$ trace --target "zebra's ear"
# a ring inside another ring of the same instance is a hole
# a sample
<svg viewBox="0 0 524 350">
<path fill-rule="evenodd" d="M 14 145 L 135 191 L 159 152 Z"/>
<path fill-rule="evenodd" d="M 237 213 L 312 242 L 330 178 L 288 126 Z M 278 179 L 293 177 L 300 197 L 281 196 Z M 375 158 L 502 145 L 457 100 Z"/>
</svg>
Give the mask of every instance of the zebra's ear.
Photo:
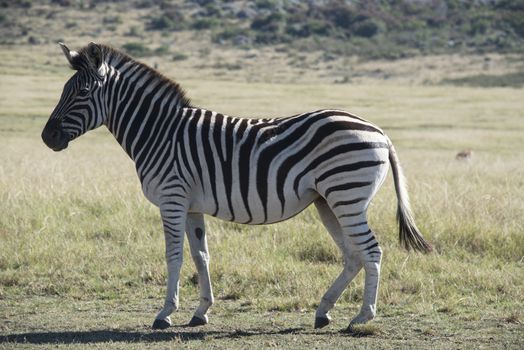
<svg viewBox="0 0 524 350">
<path fill-rule="evenodd" d="M 79 56 L 78 52 L 74 51 L 71 51 L 64 43 L 60 42 L 57 44 L 59 44 L 62 50 L 70 65 L 73 69 L 77 69 L 75 67 L 75 59 Z"/>
<path fill-rule="evenodd" d="M 96 74 L 102 79 L 106 76 L 106 66 L 104 63 L 104 54 L 102 48 L 97 44 L 90 42 L 87 48 L 87 57 L 91 67 L 95 70 Z"/>
</svg>

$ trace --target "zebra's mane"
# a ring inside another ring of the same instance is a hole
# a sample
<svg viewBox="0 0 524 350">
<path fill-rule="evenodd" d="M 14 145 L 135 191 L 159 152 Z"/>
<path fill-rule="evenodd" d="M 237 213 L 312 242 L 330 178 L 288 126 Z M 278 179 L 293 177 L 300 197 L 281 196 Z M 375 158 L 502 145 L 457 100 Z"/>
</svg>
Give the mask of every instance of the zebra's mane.
<svg viewBox="0 0 524 350">
<path fill-rule="evenodd" d="M 98 44 L 102 51 L 106 62 L 115 61 L 123 63 L 131 62 L 131 64 L 140 66 L 149 73 L 175 90 L 175 94 L 178 98 L 182 107 L 191 107 L 191 103 L 184 90 L 178 83 L 162 74 L 153 68 L 144 63 L 138 61 L 121 51 L 108 45 L 102 44 Z M 85 46 L 78 51 L 79 55 L 74 58 L 76 59 L 84 61 L 88 55 L 88 46 Z M 78 62 L 78 64 L 72 63 L 72 69 L 79 69 L 76 67 L 82 66 L 82 62 Z"/>
</svg>

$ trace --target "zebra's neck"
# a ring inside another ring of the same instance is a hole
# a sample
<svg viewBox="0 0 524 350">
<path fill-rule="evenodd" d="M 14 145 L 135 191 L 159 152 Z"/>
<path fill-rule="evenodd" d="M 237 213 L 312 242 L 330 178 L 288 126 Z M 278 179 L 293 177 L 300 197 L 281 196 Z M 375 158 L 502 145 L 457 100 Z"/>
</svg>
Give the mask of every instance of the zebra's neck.
<svg viewBox="0 0 524 350">
<path fill-rule="evenodd" d="M 138 158 L 146 156 L 144 152 L 153 146 L 160 147 L 165 143 L 172 140 L 160 137 L 171 130 L 175 130 L 179 120 L 178 116 L 182 108 L 189 106 L 189 101 L 178 84 L 168 79 L 144 64 L 138 62 L 119 52 L 112 52 L 112 56 L 108 57 L 109 72 L 106 84 L 106 98 L 108 114 L 105 124 L 129 156 L 136 162 Z"/>
</svg>

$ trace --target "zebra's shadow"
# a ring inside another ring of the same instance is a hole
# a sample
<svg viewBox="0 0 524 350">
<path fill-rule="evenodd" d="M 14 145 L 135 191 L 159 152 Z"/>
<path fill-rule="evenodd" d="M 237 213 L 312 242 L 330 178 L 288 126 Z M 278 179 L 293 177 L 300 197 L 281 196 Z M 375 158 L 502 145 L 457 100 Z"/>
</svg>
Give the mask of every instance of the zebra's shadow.
<svg viewBox="0 0 524 350">
<path fill-rule="evenodd" d="M 272 331 L 257 329 L 253 329 L 245 331 L 238 330 L 218 331 L 213 330 L 207 331 L 198 330 L 194 331 L 131 331 L 109 330 L 73 331 L 49 332 L 38 332 L 22 333 L 0 336 L 0 344 L 8 343 L 42 344 L 87 344 L 111 342 L 145 343 L 166 342 L 184 342 L 189 341 L 210 339 L 241 338 L 254 336 L 273 335 L 299 334 L 310 333 L 304 328 L 288 328 Z"/>
</svg>

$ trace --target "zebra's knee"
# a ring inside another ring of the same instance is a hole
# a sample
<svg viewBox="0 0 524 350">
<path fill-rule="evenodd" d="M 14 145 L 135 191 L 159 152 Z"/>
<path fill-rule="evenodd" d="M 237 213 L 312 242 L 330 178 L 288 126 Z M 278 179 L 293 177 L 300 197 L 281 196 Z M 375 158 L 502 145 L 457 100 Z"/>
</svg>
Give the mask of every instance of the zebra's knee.
<svg viewBox="0 0 524 350">
<path fill-rule="evenodd" d="M 383 251 L 378 242 L 376 242 L 373 247 L 370 248 L 363 251 L 362 252 L 362 258 L 364 266 L 378 264 L 380 267 Z"/>
<path fill-rule="evenodd" d="M 199 254 L 192 255 L 192 258 L 196 267 L 197 271 L 201 271 L 206 269 L 208 268 L 210 259 L 209 254 L 202 252 L 197 253 Z"/>
<path fill-rule="evenodd" d="M 345 257 L 344 260 L 344 268 L 343 273 L 347 276 L 352 276 L 356 274 L 362 268 L 362 264 L 361 260 L 354 256 L 349 256 L 351 257 Z"/>
<path fill-rule="evenodd" d="M 175 273 L 179 272 L 181 268 L 183 263 L 183 259 L 182 254 L 176 255 L 178 256 L 173 256 L 173 254 L 166 254 L 166 258 L 167 268 L 169 273 Z"/>
</svg>

